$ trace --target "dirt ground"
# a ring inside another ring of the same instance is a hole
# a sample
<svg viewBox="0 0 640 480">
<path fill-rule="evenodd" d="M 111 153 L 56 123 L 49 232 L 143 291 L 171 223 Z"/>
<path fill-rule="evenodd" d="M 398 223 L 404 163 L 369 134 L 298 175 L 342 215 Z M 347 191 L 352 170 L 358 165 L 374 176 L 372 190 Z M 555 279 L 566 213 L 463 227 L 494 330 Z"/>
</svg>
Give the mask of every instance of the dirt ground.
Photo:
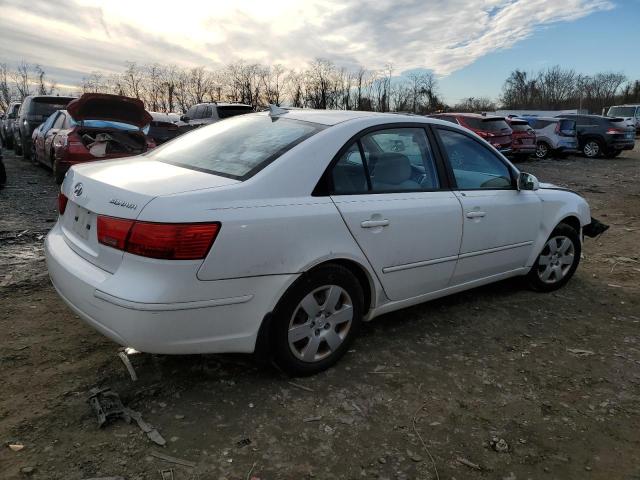
<svg viewBox="0 0 640 480">
<path fill-rule="evenodd" d="M 161 479 L 160 469 L 173 468 L 175 480 L 196 479 L 640 479 L 640 152 L 636 150 L 613 160 L 579 158 L 525 162 L 518 165 L 543 180 L 570 187 L 588 198 L 594 215 L 612 227 L 599 240 L 588 239 L 577 275 L 565 288 L 553 294 L 532 293 L 514 279 L 387 315 L 365 326 L 353 349 L 331 371 L 309 378 L 292 380 L 271 367 L 260 367 L 247 356 L 160 356 L 141 354 L 130 357 L 140 380 L 132 382 L 117 354 L 117 346 L 84 324 L 63 305 L 48 282 L 43 257 L 43 237 L 54 222 L 57 190 L 49 172 L 7 154 L 9 183 L 0 196 L 0 478 L 71 479 L 118 476 L 130 479 Z M 90 387 L 110 387 L 168 440 L 165 447 L 154 445 L 136 425 L 119 421 L 100 429 L 86 401 Z M 193 462 L 195 467 L 177 465 L 152 456 L 156 451 Z M 14 452 L 8 444 L 23 444 L 23 449 Z"/>
</svg>

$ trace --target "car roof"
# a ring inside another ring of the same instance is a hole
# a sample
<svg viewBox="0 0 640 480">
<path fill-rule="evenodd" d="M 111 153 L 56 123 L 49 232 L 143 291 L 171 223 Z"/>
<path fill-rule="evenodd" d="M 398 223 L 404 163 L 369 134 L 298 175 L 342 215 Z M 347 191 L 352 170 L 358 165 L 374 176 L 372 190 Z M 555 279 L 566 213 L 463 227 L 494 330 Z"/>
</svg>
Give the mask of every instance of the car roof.
<svg viewBox="0 0 640 480">
<path fill-rule="evenodd" d="M 330 126 L 345 122 L 351 120 L 370 117 L 388 118 L 389 120 L 402 121 L 416 121 L 416 119 L 426 120 L 426 117 L 411 115 L 406 115 L 390 113 L 384 113 L 364 111 L 343 110 L 291 109 L 285 113 L 278 115 L 278 117 L 287 118 Z"/>
</svg>

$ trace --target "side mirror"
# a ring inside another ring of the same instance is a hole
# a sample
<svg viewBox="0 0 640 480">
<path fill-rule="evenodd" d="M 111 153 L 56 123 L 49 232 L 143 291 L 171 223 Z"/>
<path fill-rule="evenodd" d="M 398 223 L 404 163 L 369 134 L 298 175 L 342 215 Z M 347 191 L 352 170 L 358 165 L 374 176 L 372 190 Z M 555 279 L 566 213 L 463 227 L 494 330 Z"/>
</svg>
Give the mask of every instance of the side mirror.
<svg viewBox="0 0 640 480">
<path fill-rule="evenodd" d="M 190 117 L 189 117 L 186 115 L 181 115 L 180 120 L 184 122 L 188 122 L 187 123 L 190 121 Z"/>
<path fill-rule="evenodd" d="M 530 190 L 534 191 L 539 189 L 539 182 L 537 178 L 533 175 L 522 171 L 519 175 L 517 185 L 518 190 Z"/>
</svg>

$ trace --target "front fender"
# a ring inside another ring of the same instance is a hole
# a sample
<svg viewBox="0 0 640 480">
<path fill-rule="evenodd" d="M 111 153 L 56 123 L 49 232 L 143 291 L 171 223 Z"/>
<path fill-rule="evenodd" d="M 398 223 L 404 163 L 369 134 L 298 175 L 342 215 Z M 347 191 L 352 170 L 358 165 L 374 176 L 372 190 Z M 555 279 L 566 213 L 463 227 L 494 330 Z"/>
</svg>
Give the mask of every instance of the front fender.
<svg viewBox="0 0 640 480">
<path fill-rule="evenodd" d="M 540 232 L 538 237 L 535 241 L 527 266 L 532 266 L 543 248 L 550 235 L 557 225 L 563 222 L 570 223 L 575 223 L 576 218 L 580 225 L 580 230 L 591 222 L 590 208 L 585 199 L 576 193 L 565 189 L 555 187 L 553 188 L 542 188 L 537 191 L 541 201 L 542 207 L 542 218 Z M 582 240 L 581 230 L 578 234 Z"/>
</svg>

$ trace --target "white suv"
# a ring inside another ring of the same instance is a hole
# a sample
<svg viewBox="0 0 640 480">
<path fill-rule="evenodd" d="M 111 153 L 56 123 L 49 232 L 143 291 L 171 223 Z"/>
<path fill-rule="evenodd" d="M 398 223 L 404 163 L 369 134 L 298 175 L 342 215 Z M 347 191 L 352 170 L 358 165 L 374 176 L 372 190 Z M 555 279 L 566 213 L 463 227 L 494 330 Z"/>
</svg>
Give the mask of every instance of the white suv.
<svg viewBox="0 0 640 480">
<path fill-rule="evenodd" d="M 634 104 L 626 105 L 615 106 L 609 107 L 606 116 L 613 117 L 619 117 L 624 119 L 627 125 L 635 128 L 636 134 L 640 134 L 640 105 Z"/>
</svg>

